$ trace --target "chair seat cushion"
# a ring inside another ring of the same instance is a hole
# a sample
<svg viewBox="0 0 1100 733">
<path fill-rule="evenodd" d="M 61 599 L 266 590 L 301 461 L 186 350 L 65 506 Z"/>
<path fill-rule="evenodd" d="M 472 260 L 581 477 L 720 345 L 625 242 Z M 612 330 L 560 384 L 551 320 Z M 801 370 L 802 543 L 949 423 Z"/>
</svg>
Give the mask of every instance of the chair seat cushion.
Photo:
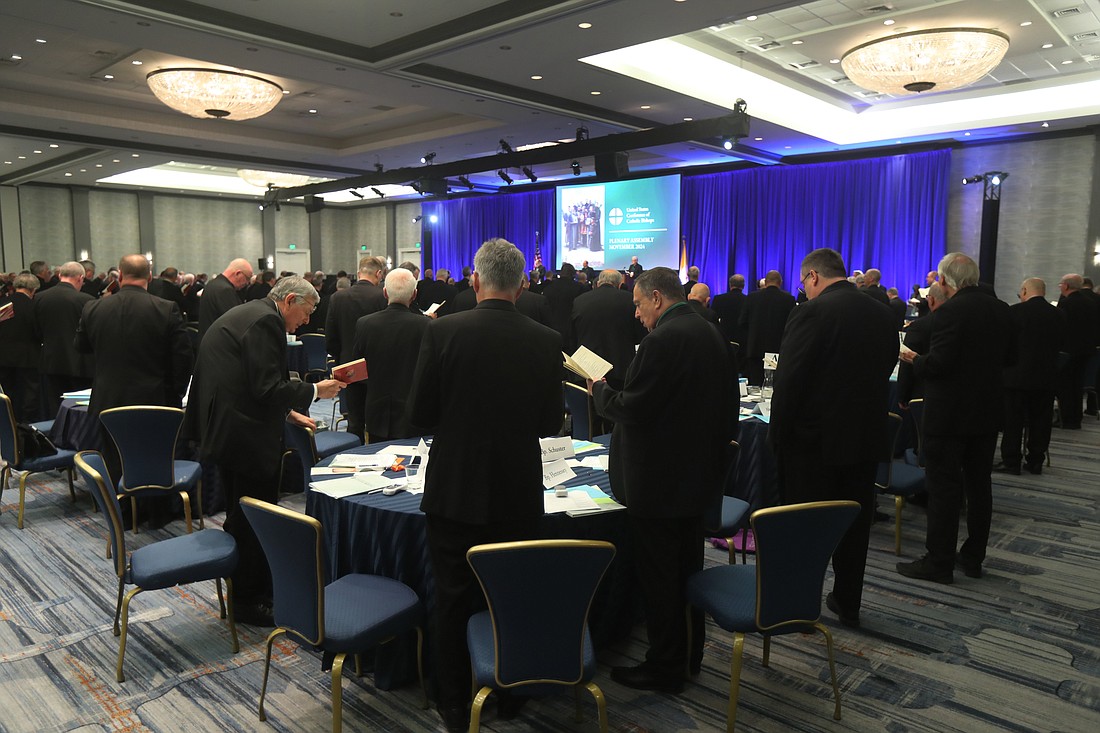
<svg viewBox="0 0 1100 733">
<path fill-rule="evenodd" d="M 925 472 L 923 468 L 898 461 L 893 462 L 891 485 L 888 493 L 910 496 L 914 494 L 925 490 Z"/>
<path fill-rule="evenodd" d="M 57 455 L 23 459 L 20 464 L 13 467 L 21 471 L 40 472 L 60 468 L 69 468 L 73 466 L 76 451 L 62 449 L 58 449 Z"/>
<path fill-rule="evenodd" d="M 31 426 L 43 433 L 47 434 L 51 431 L 55 421 L 54 419 L 29 423 Z"/>
<path fill-rule="evenodd" d="M 379 576 L 360 574 L 349 574 L 325 586 L 325 639 L 322 648 L 335 652 L 356 653 L 370 649 L 389 638 L 420 625 L 424 614 L 419 598 L 413 590 L 399 581 Z"/>
<path fill-rule="evenodd" d="M 160 589 L 193 582 L 231 576 L 237 566 L 238 556 L 236 542 L 232 536 L 220 530 L 207 529 L 147 545 L 132 553 L 127 581 L 146 590 Z"/>
<path fill-rule="evenodd" d="M 756 567 L 752 565 L 723 565 L 695 573 L 687 582 L 686 591 L 689 603 L 710 615 L 717 624 L 726 631 L 737 632 L 756 632 Z"/>
<path fill-rule="evenodd" d="M 173 485 L 170 487 L 151 487 L 134 490 L 127 490 L 124 484 L 125 476 L 118 481 L 118 492 L 123 495 L 140 497 L 144 494 L 155 494 L 167 492 L 190 491 L 202 476 L 201 464 L 193 461 L 174 460 Z"/>
<path fill-rule="evenodd" d="M 707 532 L 720 537 L 729 537 L 734 535 L 745 526 L 745 520 L 751 507 L 746 501 L 734 497 L 724 496 L 722 500 L 720 522 L 717 527 L 707 527 Z"/>
<path fill-rule="evenodd" d="M 325 430 L 315 434 L 315 441 L 319 460 L 362 445 L 358 437 L 350 433 L 339 431 Z"/>
<path fill-rule="evenodd" d="M 490 611 L 482 611 L 472 616 L 467 623 L 467 639 L 474 679 L 477 687 L 489 686 L 495 689 L 501 688 L 496 679 L 496 660 L 492 622 Z M 596 675 L 596 661 L 591 636 L 586 625 L 583 643 L 583 673 L 579 682 L 587 682 Z M 529 696 L 540 696 L 568 691 L 570 686 L 561 684 L 531 684 L 522 686 L 522 694 Z M 574 680 L 567 680 L 569 685 L 574 684 Z"/>
</svg>

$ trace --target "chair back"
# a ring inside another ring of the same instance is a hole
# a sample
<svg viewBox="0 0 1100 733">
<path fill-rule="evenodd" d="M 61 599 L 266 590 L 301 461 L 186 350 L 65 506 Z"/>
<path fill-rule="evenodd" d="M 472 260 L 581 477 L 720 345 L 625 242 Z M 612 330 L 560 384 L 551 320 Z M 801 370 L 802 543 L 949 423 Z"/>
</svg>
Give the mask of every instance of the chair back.
<svg viewBox="0 0 1100 733">
<path fill-rule="evenodd" d="M 87 489 L 95 501 L 106 522 L 111 550 L 110 556 L 114 563 L 116 574 L 121 578 L 125 573 L 127 559 L 125 545 L 125 536 L 119 503 L 114 482 L 108 472 L 102 455 L 97 451 L 81 451 L 75 456 L 74 464 L 77 471 L 84 481 Z"/>
<path fill-rule="evenodd" d="M 923 435 L 923 412 L 924 398 L 910 400 L 908 407 L 916 430 L 917 446 L 917 454 L 920 466 L 924 468 Z"/>
<path fill-rule="evenodd" d="M 305 427 L 284 422 L 284 439 L 286 447 L 295 451 L 299 454 L 303 467 L 307 471 L 319 461 L 313 431 Z"/>
<path fill-rule="evenodd" d="M 563 381 L 563 386 L 565 402 L 572 416 L 572 438 L 580 440 L 591 440 L 593 431 L 592 426 L 592 418 L 591 399 L 587 392 L 587 389 L 571 382 Z"/>
<path fill-rule="evenodd" d="M 757 602 L 756 623 L 761 631 L 768 632 L 791 626 L 791 631 L 815 623 L 819 619 L 824 578 L 831 556 L 840 540 L 860 511 L 860 505 L 853 501 L 825 501 L 772 507 L 756 511 L 751 518 L 756 544 Z"/>
<path fill-rule="evenodd" d="M 721 495 L 716 497 L 716 501 L 708 508 L 704 515 L 704 531 L 715 531 L 722 527 L 722 510 L 723 496 L 734 496 L 737 482 L 737 471 L 740 452 L 740 444 L 736 441 L 730 441 L 726 450 L 726 469 L 722 485 Z"/>
<path fill-rule="evenodd" d="M 323 375 L 328 375 L 328 358 L 324 334 L 306 333 L 298 336 L 303 345 L 305 352 L 308 372 Z"/>
<path fill-rule="evenodd" d="M 122 462 L 122 474 L 118 491 L 125 493 L 148 489 L 172 489 L 175 482 L 175 449 L 184 414 L 182 409 L 172 407 L 143 405 L 112 408 L 102 411 L 100 418 L 116 446 Z"/>
<path fill-rule="evenodd" d="M 615 553 L 615 545 L 601 541 L 569 540 L 538 540 L 474 546 L 468 551 L 467 558 L 485 594 L 493 626 L 497 685 L 506 687 L 529 683 L 576 684 L 583 679 L 588 612 L 596 590 Z"/>
<path fill-rule="evenodd" d="M 254 498 L 241 497 L 240 506 L 259 540 L 270 567 L 273 585 L 274 616 L 276 624 L 299 637 L 308 644 L 316 646 L 322 643 L 325 636 L 324 619 L 324 602 L 325 572 L 322 551 L 322 526 L 316 519 Z"/>
<path fill-rule="evenodd" d="M 875 483 L 877 488 L 885 490 L 891 486 L 892 478 L 893 458 L 902 422 L 902 418 L 894 412 L 888 413 L 887 430 L 883 437 L 884 441 L 876 473 Z"/>
<path fill-rule="evenodd" d="M 15 415 L 10 398 L 0 390 L 0 456 L 12 466 L 18 466 L 20 462 L 20 456 L 18 450 L 18 446 Z"/>
</svg>

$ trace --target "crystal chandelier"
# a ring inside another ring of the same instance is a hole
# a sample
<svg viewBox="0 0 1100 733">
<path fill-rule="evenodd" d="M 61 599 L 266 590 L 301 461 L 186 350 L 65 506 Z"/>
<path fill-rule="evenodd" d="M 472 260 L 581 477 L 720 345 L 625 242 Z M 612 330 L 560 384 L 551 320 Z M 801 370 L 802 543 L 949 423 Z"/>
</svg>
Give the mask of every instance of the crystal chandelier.
<svg viewBox="0 0 1100 733">
<path fill-rule="evenodd" d="M 224 118 L 236 120 L 252 119 L 270 112 L 282 98 L 282 87 L 271 81 L 237 71 L 199 68 L 173 68 L 154 71 L 147 75 L 147 83 L 154 94 L 161 102 L 178 111 L 196 118 Z"/>
<path fill-rule="evenodd" d="M 307 175 L 247 169 L 237 169 L 237 175 L 247 183 L 260 188 L 287 188 L 305 185 L 311 182 L 311 177 Z"/>
<path fill-rule="evenodd" d="M 932 90 L 941 91 L 964 87 L 983 77 L 1000 63 L 1010 45 L 1008 36 L 996 30 L 971 28 L 943 28 L 908 32 L 864 43 L 846 52 L 841 61 L 844 72 L 854 83 L 868 90 L 886 94 L 901 95 Z"/>
</svg>

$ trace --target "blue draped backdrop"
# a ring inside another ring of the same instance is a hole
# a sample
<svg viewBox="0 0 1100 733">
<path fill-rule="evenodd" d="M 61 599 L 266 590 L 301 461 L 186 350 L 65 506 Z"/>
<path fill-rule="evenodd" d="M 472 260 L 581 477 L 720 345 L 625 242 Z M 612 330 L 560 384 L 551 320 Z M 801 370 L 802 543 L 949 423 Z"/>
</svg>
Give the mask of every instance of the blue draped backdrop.
<svg viewBox="0 0 1100 733">
<path fill-rule="evenodd" d="M 913 284 L 924 284 L 924 274 L 936 266 L 945 249 L 951 150 L 945 150 L 843 162 L 761 168 L 712 174 L 684 175 L 681 196 L 681 234 L 686 242 L 688 264 L 697 265 L 714 293 L 725 292 L 728 275 L 741 272 L 749 282 L 749 290 L 771 268 L 783 273 L 785 290 L 795 290 L 800 260 L 811 250 L 822 246 L 839 249 L 850 269 L 876 267 L 883 272 L 883 285 L 898 287 L 903 299 Z M 516 244 L 532 264 L 537 243 L 547 269 L 556 268 L 555 193 L 551 190 L 426 202 L 422 208 L 426 221 L 433 215 L 430 266 L 460 272 L 463 266 L 472 265 L 474 253 L 485 239 L 500 236 Z"/>
</svg>

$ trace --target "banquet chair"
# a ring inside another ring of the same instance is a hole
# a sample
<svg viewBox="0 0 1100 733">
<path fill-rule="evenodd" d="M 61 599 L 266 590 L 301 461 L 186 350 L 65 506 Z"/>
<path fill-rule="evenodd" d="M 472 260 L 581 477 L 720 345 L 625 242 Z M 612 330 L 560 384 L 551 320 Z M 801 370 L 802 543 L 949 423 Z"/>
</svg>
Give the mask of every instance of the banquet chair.
<svg viewBox="0 0 1100 733">
<path fill-rule="evenodd" d="M 590 440 L 593 436 L 593 411 L 592 399 L 585 388 L 571 382 L 562 381 L 565 403 L 572 416 L 572 438 L 580 440 Z"/>
<path fill-rule="evenodd" d="M 925 490 L 925 472 L 923 467 L 912 465 L 902 459 L 892 459 L 900 430 L 902 418 L 892 411 L 888 416 L 886 446 L 877 468 L 875 484 L 880 493 L 893 495 L 895 503 L 895 554 L 901 556 L 901 523 L 902 511 L 908 498 Z"/>
<path fill-rule="evenodd" d="M 330 430 L 337 430 L 341 422 L 348 423 L 347 395 L 342 389 L 333 401 L 333 409 L 330 421 Z M 333 362 L 330 358 L 329 363 L 330 368 Z M 336 416 L 339 411 L 339 417 Z"/>
<path fill-rule="evenodd" d="M 688 603 L 710 615 L 719 627 L 734 634 L 732 651 L 730 689 L 727 713 L 727 732 L 732 733 L 735 727 L 744 642 L 746 633 L 763 634 L 762 666 L 769 665 L 770 640 L 773 635 L 819 631 L 824 635 L 835 702 L 834 719 L 841 720 L 841 711 L 831 632 L 819 619 L 824 578 L 833 551 L 859 512 L 859 503 L 852 501 L 826 501 L 766 508 L 754 512 L 750 520 L 756 536 L 756 564 L 718 566 L 697 572 L 688 579 L 686 590 Z"/>
<path fill-rule="evenodd" d="M 239 645 L 233 613 L 231 575 L 237 567 L 238 553 L 235 539 L 226 532 L 210 529 L 147 544 L 127 555 L 119 500 L 101 454 L 96 451 L 83 451 L 76 455 L 75 464 L 106 521 L 110 551 L 118 581 L 118 591 L 114 618 L 113 633 L 120 638 L 115 679 L 124 682 L 123 666 L 127 640 L 129 604 L 139 592 L 162 589 L 215 579 L 221 619 L 227 619 L 230 633 L 232 652 L 238 653 Z M 221 581 L 226 580 L 226 596 L 222 593 Z M 135 586 L 124 594 L 127 583 Z"/>
<path fill-rule="evenodd" d="M 329 366 L 324 334 L 312 333 L 305 333 L 298 336 L 305 350 L 307 367 L 306 373 L 302 376 L 305 381 L 318 381 L 329 377 Z"/>
<path fill-rule="evenodd" d="M 746 536 L 742 541 L 741 551 L 743 564 L 747 562 L 747 551 L 748 517 L 750 506 L 746 501 L 732 496 L 722 495 L 720 504 L 716 503 L 704 516 L 704 536 L 723 538 L 727 543 L 729 554 L 729 563 L 733 565 L 736 561 L 734 538 L 739 532 L 744 532 Z M 728 491 L 735 485 L 740 446 L 736 441 L 730 441 L 727 456 L 727 470 L 723 490 Z"/>
<path fill-rule="evenodd" d="M 916 433 L 917 447 L 915 451 L 911 448 L 906 448 L 904 458 L 909 465 L 918 466 L 923 469 L 924 468 L 923 441 L 923 416 L 924 398 L 917 398 L 912 400 L 908 404 L 909 412 L 912 419 L 914 428 Z"/>
<path fill-rule="evenodd" d="M 469 732 L 479 731 L 482 706 L 495 690 L 530 696 L 544 696 L 573 688 L 576 698 L 576 722 L 581 722 L 581 691 L 586 688 L 596 700 L 600 732 L 607 733 L 608 726 L 605 697 L 592 679 L 596 673 L 596 661 L 587 622 L 592 599 L 615 554 L 615 546 L 605 541 L 569 540 L 534 540 L 472 546 L 467 553 L 468 561 L 484 592 L 489 609 L 473 615 L 468 621 L 467 634 L 475 690 Z"/>
<path fill-rule="evenodd" d="M 179 408 L 162 406 L 141 405 L 110 408 L 100 413 L 100 419 L 110 435 L 118 451 L 122 465 L 122 475 L 117 484 L 118 496 L 130 498 L 133 532 L 138 533 L 137 499 L 146 496 L 169 495 L 178 492 L 183 504 L 187 533 L 192 532 L 192 511 L 190 493 L 194 492 L 199 528 L 205 528 L 202 501 L 202 471 L 200 462 L 175 459 L 176 443 L 185 412 Z"/>
<path fill-rule="evenodd" d="M 58 448 L 55 455 L 30 458 L 21 457 L 17 437 L 17 424 L 9 395 L 0 393 L 0 454 L 6 462 L 0 470 L 0 494 L 7 488 L 8 480 L 13 471 L 19 472 L 19 496 L 17 520 L 17 528 L 23 529 L 24 521 L 26 482 L 30 475 L 56 469 L 65 469 L 71 498 L 75 504 L 76 499 L 73 483 L 73 459 L 77 452 Z"/>
<path fill-rule="evenodd" d="M 356 669 L 359 670 L 359 655 L 414 629 L 417 634 L 417 658 L 419 678 L 424 695 L 423 708 L 427 707 L 422 658 L 424 610 L 416 593 L 403 583 L 386 577 L 362 574 L 348 574 L 326 585 L 325 556 L 322 549 L 322 526 L 316 519 L 254 498 L 242 497 L 240 506 L 256 534 L 272 570 L 275 628 L 266 639 L 263 677 L 258 706 L 259 721 L 266 721 L 264 706 L 273 642 L 281 635 L 292 634 L 307 645 L 332 657 L 331 676 L 333 733 L 340 733 L 342 725 L 342 671 L 346 654 L 356 654 Z"/>
<path fill-rule="evenodd" d="M 281 473 L 285 474 L 285 466 L 290 450 L 298 454 L 303 473 L 302 484 L 296 491 L 303 491 L 310 481 L 310 469 L 323 459 L 363 445 L 362 441 L 354 434 L 330 430 L 315 432 L 309 428 L 284 422 L 284 439 L 286 450 L 283 455 L 283 466 Z M 290 491 L 285 481 L 281 481 L 281 491 L 285 492 Z"/>
</svg>

